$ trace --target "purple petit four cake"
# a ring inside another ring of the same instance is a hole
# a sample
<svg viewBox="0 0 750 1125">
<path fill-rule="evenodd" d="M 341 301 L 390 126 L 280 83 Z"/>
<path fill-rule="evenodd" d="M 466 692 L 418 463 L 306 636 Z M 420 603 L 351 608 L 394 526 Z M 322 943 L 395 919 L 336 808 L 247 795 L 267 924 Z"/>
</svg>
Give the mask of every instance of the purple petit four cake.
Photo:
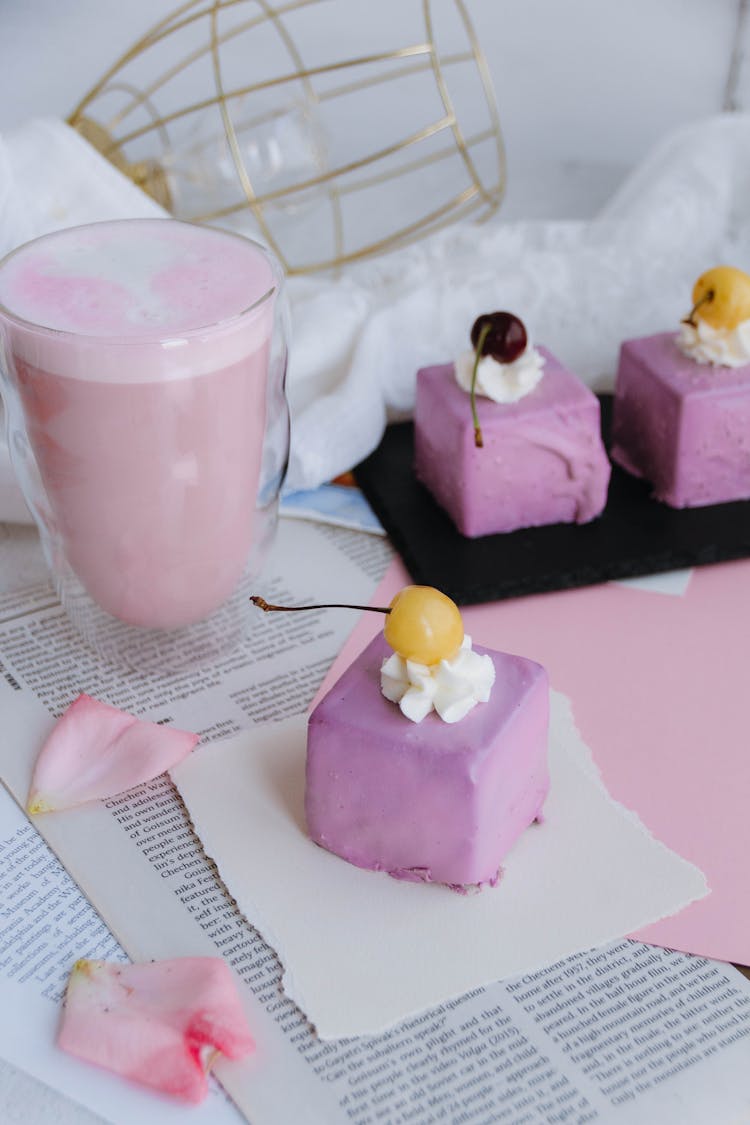
<svg viewBox="0 0 750 1125">
<path fill-rule="evenodd" d="M 692 295 L 696 305 L 678 333 L 670 332 L 625 342 L 621 349 L 615 392 L 612 458 L 629 472 L 650 482 L 655 498 L 675 508 L 706 506 L 750 497 L 750 277 L 730 267 L 718 267 L 701 276 Z"/>
<path fill-rule="evenodd" d="M 456 363 L 430 367 L 418 371 L 414 422 L 416 475 L 447 512 L 462 535 L 472 538 L 516 529 L 564 522 L 586 523 L 600 514 L 606 503 L 610 466 L 601 438 L 599 404 L 595 395 L 545 348 L 533 349 L 535 365 L 518 376 L 519 363 L 527 363 L 528 347 L 508 363 L 482 358 L 473 381 L 482 386 L 482 368 L 492 364 L 496 370 L 485 377 L 486 390 L 477 399 L 474 421 L 466 392 L 472 380 Z M 491 317 L 512 315 L 496 313 Z"/>
<path fill-rule="evenodd" d="M 305 807 L 310 838 L 353 864 L 403 879 L 446 884 L 457 890 L 496 883 L 504 857 L 524 830 L 540 815 L 550 785 L 547 758 L 549 691 L 546 671 L 532 660 L 476 647 L 466 637 L 455 659 L 426 667 L 400 657 L 380 635 L 364 650 L 311 713 L 308 729 Z M 468 710 L 462 705 L 456 714 L 456 680 L 475 681 L 477 672 L 482 685 Z M 392 690 L 400 675 L 411 680 L 405 693 Z M 434 689 L 435 708 L 425 713 L 424 694 Z M 441 677 L 453 702 L 440 701 Z"/>
<path fill-rule="evenodd" d="M 717 370 L 698 364 L 680 351 L 675 333 L 665 333 L 623 343 L 616 382 L 612 458 L 627 471 L 651 482 L 655 498 L 677 509 L 725 502 L 750 496 L 750 366 Z"/>
</svg>

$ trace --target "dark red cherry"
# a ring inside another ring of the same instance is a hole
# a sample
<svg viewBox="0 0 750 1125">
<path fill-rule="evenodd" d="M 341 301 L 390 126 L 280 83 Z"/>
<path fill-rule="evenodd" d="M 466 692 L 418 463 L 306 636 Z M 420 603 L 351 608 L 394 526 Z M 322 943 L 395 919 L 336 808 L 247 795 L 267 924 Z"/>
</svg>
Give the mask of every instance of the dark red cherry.
<svg viewBox="0 0 750 1125">
<path fill-rule="evenodd" d="M 527 334 L 523 322 L 513 314 L 501 311 L 480 315 L 475 321 L 471 330 L 471 343 L 476 351 L 484 327 L 490 325 L 482 347 L 482 356 L 489 356 L 501 363 L 511 363 L 523 353 L 527 345 Z"/>
</svg>

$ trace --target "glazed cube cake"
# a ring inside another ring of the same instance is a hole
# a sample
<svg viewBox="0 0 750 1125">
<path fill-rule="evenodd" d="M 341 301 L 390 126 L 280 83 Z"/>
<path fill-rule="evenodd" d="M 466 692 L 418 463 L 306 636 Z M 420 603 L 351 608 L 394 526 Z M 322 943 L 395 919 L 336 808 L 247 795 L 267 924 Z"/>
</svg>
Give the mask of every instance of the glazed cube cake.
<svg viewBox="0 0 750 1125">
<path fill-rule="evenodd" d="M 750 367 L 720 367 L 695 362 L 679 350 L 675 333 L 664 333 L 623 343 L 616 382 L 613 424 L 612 458 L 629 472 L 650 481 L 655 498 L 675 508 L 702 506 L 750 497 Z"/>
<path fill-rule="evenodd" d="M 418 371 L 414 429 L 416 474 L 464 536 L 471 538 L 528 527 L 565 522 L 587 523 L 601 513 L 606 502 L 611 467 L 601 440 L 599 403 L 594 393 L 543 348 L 538 349 L 545 359 L 544 375 L 534 390 L 516 402 L 500 404 L 478 396 L 477 407 L 484 443 L 480 449 L 475 444 L 469 396 L 455 383 L 453 364 L 430 367 Z"/>
<path fill-rule="evenodd" d="M 547 757 L 549 692 L 546 670 L 529 659 L 475 647 L 475 651 L 491 655 L 497 675 L 489 702 L 478 705 L 458 723 L 446 724 L 433 711 L 421 723 L 411 723 L 380 691 L 380 668 L 391 649 L 380 635 L 365 649 L 312 712 L 308 728 L 305 810 L 312 840 L 359 867 L 385 871 L 397 878 L 444 883 L 456 888 L 496 883 L 502 860 L 520 835 L 540 814 L 550 784 Z"/>
</svg>

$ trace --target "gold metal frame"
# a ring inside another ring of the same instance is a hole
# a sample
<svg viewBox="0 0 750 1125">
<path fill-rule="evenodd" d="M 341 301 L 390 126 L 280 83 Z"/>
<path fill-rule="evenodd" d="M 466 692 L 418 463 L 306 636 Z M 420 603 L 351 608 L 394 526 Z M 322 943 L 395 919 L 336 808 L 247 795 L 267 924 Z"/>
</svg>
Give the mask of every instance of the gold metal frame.
<svg viewBox="0 0 750 1125">
<path fill-rule="evenodd" d="M 469 49 L 442 56 L 436 44 L 432 0 L 409 0 L 422 8 L 425 39 L 390 51 L 356 55 L 317 66 L 307 66 L 284 18 L 327 0 L 288 0 L 279 4 L 264 0 L 187 0 L 130 47 L 107 71 L 76 107 L 68 120 L 112 162 L 163 205 L 189 221 L 226 221 L 249 208 L 260 235 L 278 256 L 288 274 L 308 273 L 337 267 L 406 244 L 464 217 L 484 220 L 500 205 L 505 189 L 505 159 L 498 111 L 487 64 L 463 0 L 452 0 L 465 33 Z M 315 106 L 419 74 L 432 77 L 444 112 L 437 119 L 357 159 L 323 169 L 319 174 L 265 193 L 256 191 L 244 162 L 238 133 L 271 120 L 275 112 L 265 109 L 238 126 L 229 109 L 234 101 L 298 82 L 308 104 Z M 170 127 L 188 117 L 215 108 L 219 111 L 237 175 L 237 201 L 193 215 L 175 210 L 164 161 L 172 146 Z M 346 242 L 342 212 L 342 200 L 353 193 L 373 190 L 404 175 L 417 173 L 459 155 L 467 182 L 450 198 L 400 227 L 397 222 L 380 237 L 350 245 Z M 316 262 L 295 262 L 291 247 L 281 244 L 269 221 L 268 208 L 292 201 L 308 189 L 319 189 L 326 194 L 330 208 L 333 254 Z M 282 74 L 226 89 L 221 48 L 229 41 L 266 25 L 273 29 L 291 66 Z M 451 67 L 471 63 L 477 68 L 488 117 L 487 125 L 466 135 L 453 104 L 448 74 Z M 202 60 L 210 60 L 214 88 L 205 96 L 160 114 L 156 98 L 171 81 Z M 134 81 L 131 72 L 137 65 L 141 75 L 150 50 L 189 27 L 201 31 L 205 20 L 206 40 L 145 83 Z M 497 167 L 489 182 L 480 175 L 474 155 L 477 146 L 494 143 Z M 250 17 L 221 30 L 219 23 L 221 13 L 244 4 L 256 9 Z M 101 101 L 115 91 L 128 98 L 118 111 L 105 118 Z M 340 73 L 354 74 L 348 81 L 318 89 L 315 79 Z M 436 150 L 424 143 L 439 135 L 447 142 Z M 410 157 L 395 167 L 384 165 L 401 152 Z M 129 121 L 137 110 L 148 115 L 144 125 Z M 137 141 L 139 156 L 130 155 Z"/>
</svg>

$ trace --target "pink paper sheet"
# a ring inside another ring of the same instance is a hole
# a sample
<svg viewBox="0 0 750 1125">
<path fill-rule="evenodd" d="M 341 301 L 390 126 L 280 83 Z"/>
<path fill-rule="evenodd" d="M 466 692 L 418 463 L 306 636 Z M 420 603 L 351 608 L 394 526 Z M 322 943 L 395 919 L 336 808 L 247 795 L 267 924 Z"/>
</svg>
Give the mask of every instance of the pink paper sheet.
<svg viewBox="0 0 750 1125">
<path fill-rule="evenodd" d="M 548 667 L 552 685 L 572 699 L 575 719 L 613 797 L 634 810 L 660 840 L 705 871 L 712 893 L 679 913 L 631 935 L 641 940 L 726 961 L 750 963 L 750 564 L 745 561 L 696 569 L 684 596 L 677 597 L 610 584 L 463 609 L 466 630 L 475 642 L 534 658 Z M 382 618 L 365 613 L 325 681 L 324 690 L 382 626 Z M 400 562 L 394 562 L 373 598 L 373 604 L 387 605 L 394 593 L 409 580 Z"/>
</svg>

